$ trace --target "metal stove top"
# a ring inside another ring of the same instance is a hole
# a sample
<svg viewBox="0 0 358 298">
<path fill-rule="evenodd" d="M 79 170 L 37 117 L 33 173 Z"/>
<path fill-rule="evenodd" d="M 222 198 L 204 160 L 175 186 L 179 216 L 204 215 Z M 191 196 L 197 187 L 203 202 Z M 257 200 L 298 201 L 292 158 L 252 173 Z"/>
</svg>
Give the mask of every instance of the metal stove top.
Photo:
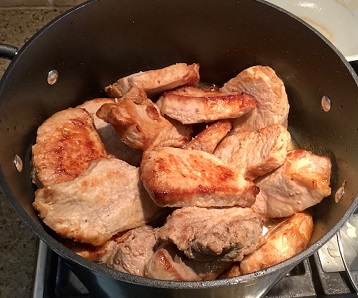
<svg viewBox="0 0 358 298">
<path fill-rule="evenodd" d="M 357 297 L 358 271 L 358 214 L 354 214 L 351 218 L 339 232 L 315 254 L 299 264 L 270 290 L 266 297 L 271 298 L 302 297 L 329 297 L 333 298 L 340 297 Z M 53 252 L 42 242 L 40 242 L 39 252 L 33 298 L 81 297 L 85 298 L 90 296 L 90 294 L 85 286 L 61 259 L 58 255 Z"/>
</svg>

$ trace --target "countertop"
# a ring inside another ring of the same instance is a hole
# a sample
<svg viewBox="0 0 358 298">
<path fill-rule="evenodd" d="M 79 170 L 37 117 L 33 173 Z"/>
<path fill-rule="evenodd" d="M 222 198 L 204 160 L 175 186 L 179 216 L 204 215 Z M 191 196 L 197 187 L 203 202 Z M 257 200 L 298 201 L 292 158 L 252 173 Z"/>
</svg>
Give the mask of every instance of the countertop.
<svg viewBox="0 0 358 298">
<path fill-rule="evenodd" d="M 0 233 L 1 237 L 0 246 L 0 297 L 32 297 L 32 294 L 38 247 L 38 239 L 32 232 L 21 220 L 6 200 L 4 193 L 0 187 Z M 33 35 L 46 24 L 57 16 L 71 7 L 51 8 L 26 8 L 22 7 L 17 9 L 0 9 L 0 43 L 4 43 L 13 45 L 19 48 Z M 0 59 L 0 79 L 11 61 Z"/>
</svg>

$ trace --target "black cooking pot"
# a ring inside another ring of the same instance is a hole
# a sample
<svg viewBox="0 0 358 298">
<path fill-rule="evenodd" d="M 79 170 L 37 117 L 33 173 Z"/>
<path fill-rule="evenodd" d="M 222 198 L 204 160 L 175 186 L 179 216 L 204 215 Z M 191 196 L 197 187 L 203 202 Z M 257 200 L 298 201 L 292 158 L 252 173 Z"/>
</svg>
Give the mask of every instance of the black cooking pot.
<svg viewBox="0 0 358 298">
<path fill-rule="evenodd" d="M 358 173 L 358 80 L 352 68 L 332 45 L 316 31 L 293 16 L 263 1 L 245 0 L 226 0 L 222 1 L 204 0 L 179 1 L 169 0 L 93 0 L 77 7 L 61 16 L 44 28 L 23 46 L 14 57 L 2 79 L 0 87 L 0 137 L 1 185 L 9 201 L 23 220 L 50 248 L 63 257 L 90 290 L 95 289 L 98 295 L 138 297 L 190 297 L 257 297 L 267 292 L 270 287 L 302 260 L 306 258 L 328 241 L 344 224 L 357 207 Z M 57 111 L 73 106 L 87 99 L 103 96 L 102 88 L 120 77 L 143 70 L 161 68 L 177 62 L 199 63 L 202 81 L 220 84 L 237 75 L 242 69 L 258 64 L 271 66 L 284 81 L 290 102 L 289 129 L 299 146 L 319 154 L 329 155 L 333 164 L 332 195 L 314 208 L 314 231 L 309 247 L 301 253 L 284 262 L 259 272 L 229 279 L 201 282 L 172 282 L 143 278 L 115 271 L 82 258 L 60 244 L 53 233 L 43 225 L 31 205 L 34 198 L 34 189 L 30 177 L 30 150 L 35 138 L 37 128 L 44 120 Z M 324 112 L 321 106 L 322 96 L 328 96 L 332 102 L 330 111 Z M 58 72 L 57 83 L 49 85 L 46 78 L 51 69 Z M 345 194 L 336 204 L 334 194 L 345 180 Z M 14 164 L 15 156 L 19 156 L 23 163 L 23 170 L 19 171 Z M 14 52 L 9 48 L 3 48 L 3 55 L 12 56 Z"/>
</svg>

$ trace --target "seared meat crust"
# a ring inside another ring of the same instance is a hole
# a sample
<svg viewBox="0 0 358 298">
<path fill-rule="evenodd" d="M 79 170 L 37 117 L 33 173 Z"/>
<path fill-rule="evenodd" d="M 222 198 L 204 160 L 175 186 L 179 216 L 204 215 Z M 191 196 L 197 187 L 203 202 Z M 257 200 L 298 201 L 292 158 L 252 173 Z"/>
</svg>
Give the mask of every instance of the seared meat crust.
<svg viewBox="0 0 358 298">
<path fill-rule="evenodd" d="M 184 124 L 190 124 L 208 122 L 222 119 L 235 118 L 239 117 L 253 110 L 256 106 L 256 100 L 251 96 L 244 93 L 225 93 L 212 89 L 204 89 L 189 86 L 166 92 L 160 97 L 160 109 L 161 113 L 179 121 Z"/>
<path fill-rule="evenodd" d="M 298 212 L 282 222 L 272 231 L 270 231 L 265 244 L 251 254 L 246 256 L 240 263 L 240 270 L 242 274 L 247 274 L 269 267 L 284 261 L 304 250 L 308 245 L 313 229 L 313 220 L 311 214 L 308 212 Z"/>
<path fill-rule="evenodd" d="M 169 206 L 173 207 L 194 206 L 206 207 L 219 206 L 239 206 L 246 207 L 251 206 L 254 202 L 258 189 L 252 182 L 245 180 L 241 174 L 232 167 L 224 163 L 213 155 L 202 151 L 165 147 L 157 147 L 144 152 L 140 168 L 141 172 L 140 178 L 143 182 L 144 186 L 156 204 L 160 206 Z"/>
<path fill-rule="evenodd" d="M 130 164 L 134 166 L 139 166 L 141 161 L 142 151 L 131 148 L 120 139 L 112 125 L 108 123 L 97 117 L 96 112 L 100 109 L 102 105 L 107 104 L 114 104 L 115 100 L 112 98 L 94 98 L 96 99 L 89 100 L 78 106 L 78 108 L 82 108 L 87 110 L 92 116 L 94 120 L 94 124 L 97 131 L 100 136 L 103 143 L 108 154 L 125 161 Z"/>
<path fill-rule="evenodd" d="M 196 150 L 204 151 L 212 154 L 219 143 L 227 134 L 231 130 L 232 126 L 231 121 L 226 119 L 224 120 L 220 120 L 207 126 L 207 127 L 192 139 L 188 144 L 184 146 L 185 149 Z"/>
<path fill-rule="evenodd" d="M 232 165 L 241 170 L 246 179 L 253 180 L 270 172 L 282 165 L 286 159 L 287 149 L 291 139 L 290 133 L 281 125 L 272 125 L 255 131 L 249 132 L 243 132 L 233 131 L 225 137 L 215 150 L 214 155 L 218 157 L 226 163 Z"/>
<path fill-rule="evenodd" d="M 268 218 L 287 217 L 304 210 L 322 201 L 322 199 L 330 195 L 331 193 L 330 183 L 331 165 L 330 159 L 325 156 L 318 156 L 308 151 L 298 149 L 289 152 L 284 164 L 270 174 L 258 179 L 255 181 L 260 191 L 252 208 L 257 212 Z"/>
<path fill-rule="evenodd" d="M 82 257 L 94 262 L 101 263 L 106 263 L 115 248 L 116 244 L 116 241 L 112 238 L 104 243 L 104 244 L 99 246 L 95 246 L 83 243 L 79 243 L 70 241 L 67 239 L 61 242 L 65 245 L 65 246 L 74 252 Z"/>
<path fill-rule="evenodd" d="M 214 261 L 210 262 L 200 262 L 187 258 L 178 251 L 175 247 L 176 246 L 166 243 L 158 248 L 146 266 L 145 271 L 145 276 L 151 278 L 175 281 L 198 281 L 213 280 L 224 270 L 231 264 L 231 263 Z"/>
<path fill-rule="evenodd" d="M 184 126 L 179 123 L 175 125 L 162 116 L 153 102 L 148 98 L 143 90 L 136 88 L 132 88 L 118 103 L 110 104 L 105 104 L 97 111 L 97 116 L 107 122 L 112 124 L 121 140 L 129 146 L 139 150 L 145 150 L 153 146 L 165 146 L 182 147 L 190 140 L 192 131 L 191 126 Z"/>
<path fill-rule="evenodd" d="M 81 108 L 86 110 L 93 118 L 95 128 L 98 130 L 105 126 L 109 125 L 101 119 L 96 116 L 96 113 L 100 107 L 104 104 L 109 103 L 114 103 L 116 102 L 114 98 L 95 98 L 86 101 L 83 103 L 77 106 L 76 108 Z"/>
<path fill-rule="evenodd" d="M 149 97 L 174 88 L 185 85 L 189 85 L 196 86 L 199 82 L 200 78 L 199 73 L 199 65 L 197 64 L 188 65 L 185 63 L 178 63 L 161 69 L 151 70 L 143 72 L 139 72 L 120 79 L 116 82 L 106 87 L 105 91 L 108 96 L 116 98 L 124 96 L 131 88 L 135 86 L 142 89 L 147 93 Z"/>
<path fill-rule="evenodd" d="M 233 123 L 234 128 L 240 131 L 252 131 L 274 124 L 280 124 L 287 128 L 289 108 L 288 100 L 283 81 L 279 78 L 273 69 L 268 66 L 253 66 L 242 71 L 238 75 L 227 82 L 220 90 L 223 92 L 244 92 L 251 95 L 256 99 L 257 105 L 253 111 L 241 117 L 236 119 Z"/>
<path fill-rule="evenodd" d="M 90 163 L 94 160 L 101 158 L 108 157 L 103 144 L 94 126 L 92 117 L 86 110 L 78 108 L 70 108 L 56 113 L 49 118 L 38 128 L 36 142 L 32 149 L 33 175 L 33 180 L 39 187 L 51 185 L 72 180 L 84 173 L 88 168 Z"/>
</svg>

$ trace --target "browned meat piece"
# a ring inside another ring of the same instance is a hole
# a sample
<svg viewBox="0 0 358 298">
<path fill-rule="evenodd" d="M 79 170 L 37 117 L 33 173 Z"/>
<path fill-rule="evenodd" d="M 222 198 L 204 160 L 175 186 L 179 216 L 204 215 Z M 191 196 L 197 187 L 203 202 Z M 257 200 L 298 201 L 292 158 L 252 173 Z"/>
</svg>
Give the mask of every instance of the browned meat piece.
<svg viewBox="0 0 358 298">
<path fill-rule="evenodd" d="M 140 168 L 141 170 L 141 179 L 145 187 L 156 204 L 160 206 L 169 206 L 173 207 L 194 206 L 206 207 L 219 206 L 239 206 L 246 207 L 251 206 L 254 202 L 258 189 L 252 182 L 245 180 L 241 174 L 232 167 L 224 163 L 219 159 L 213 155 L 202 151 L 165 147 L 157 147 L 144 152 Z"/>
<path fill-rule="evenodd" d="M 166 92 L 160 97 L 159 102 L 161 113 L 184 124 L 190 124 L 208 122 L 223 119 L 240 117 L 245 114 L 253 110 L 256 106 L 256 101 L 252 96 L 241 92 L 224 93 L 211 88 L 207 89 L 192 87 L 190 86 Z"/>
<path fill-rule="evenodd" d="M 58 112 L 53 115 L 44 122 L 38 129 L 37 134 L 36 143 L 32 148 L 33 176 L 33 180 L 39 187 L 51 185 L 72 180 L 84 173 L 88 168 L 90 163 L 94 160 L 107 156 L 104 146 L 94 126 L 92 117 L 88 112 L 83 109 L 75 108 L 69 108 L 69 109 Z"/>
<path fill-rule="evenodd" d="M 233 124 L 228 120 L 221 120 L 209 125 L 201 132 L 186 145 L 184 147 L 185 149 L 196 150 L 204 151 L 212 154 L 220 141 L 224 138 L 231 129 Z"/>
<path fill-rule="evenodd" d="M 105 126 L 108 126 L 108 123 L 105 122 L 101 119 L 96 116 L 96 113 L 100 107 L 104 104 L 109 103 L 116 103 L 116 100 L 113 98 L 93 98 L 95 99 L 88 100 L 81 104 L 76 107 L 77 108 L 81 108 L 86 110 L 93 118 L 95 128 L 98 130 Z"/>
<path fill-rule="evenodd" d="M 114 238 L 115 245 L 110 256 L 106 262 L 107 266 L 116 270 L 140 276 L 144 276 L 145 265 L 147 264 L 154 253 L 154 248 L 157 242 L 156 230 L 149 226 L 145 225 L 129 231 L 120 236 Z"/>
<path fill-rule="evenodd" d="M 144 270 L 145 266 L 154 253 L 154 247 L 157 243 L 156 230 L 149 226 L 146 225 L 118 234 L 100 246 L 94 246 L 86 244 L 75 244 L 63 241 L 64 245 L 82 257 L 95 262 L 104 264 L 116 270 L 129 273 L 140 276 L 144 276 Z"/>
<path fill-rule="evenodd" d="M 62 237 L 62 241 L 60 240 L 65 246 L 74 252 L 82 257 L 94 262 L 101 263 L 106 263 L 107 261 L 110 257 L 116 245 L 116 241 L 113 238 L 104 243 L 103 245 L 99 246 L 93 246 L 88 244 L 80 243 L 76 243 L 70 242 L 66 239 L 65 241 Z"/>
<path fill-rule="evenodd" d="M 251 112 L 237 119 L 233 123 L 235 129 L 242 131 L 252 131 L 274 124 L 280 124 L 286 127 L 288 118 L 289 106 L 288 100 L 284 85 L 281 79 L 278 77 L 273 69 L 267 66 L 254 66 L 244 70 L 235 77 L 227 82 L 220 90 L 224 92 L 245 92 L 255 97 L 258 106 Z"/>
<path fill-rule="evenodd" d="M 118 103 L 112 104 L 105 104 L 97 111 L 97 116 L 107 122 L 112 124 L 121 140 L 129 146 L 136 149 L 145 150 L 152 146 L 165 146 L 182 147 L 190 140 L 192 131 L 191 127 L 183 125 L 179 123 L 175 126 L 161 115 L 156 107 L 151 100 L 147 98 L 145 92 L 137 88 L 132 88 Z"/>
<path fill-rule="evenodd" d="M 218 275 L 218 279 L 224 279 L 236 277 L 241 276 L 242 274 L 240 270 L 240 262 L 233 262 L 232 265 L 219 276 Z"/>
<path fill-rule="evenodd" d="M 222 261 L 229 262 L 240 261 L 246 255 L 251 253 L 261 246 L 263 242 L 262 230 L 263 226 L 263 218 L 250 208 L 233 207 L 227 208 L 212 208 L 184 207 L 174 211 L 167 219 L 165 225 L 158 231 L 158 237 L 163 240 L 171 241 L 188 257 L 200 261 Z"/>
<path fill-rule="evenodd" d="M 103 244 L 116 234 L 142 225 L 155 219 L 160 215 L 160 210 L 149 197 L 139 180 L 139 169 L 115 158 L 101 159 L 93 162 L 87 172 L 81 176 L 71 181 L 57 184 L 52 186 L 37 190 L 35 194 L 35 200 L 33 204 L 43 222 L 63 237 L 98 246 Z"/>
<path fill-rule="evenodd" d="M 116 82 L 106 87 L 105 90 L 106 94 L 110 97 L 122 97 L 131 87 L 135 86 L 144 89 L 149 97 L 174 88 L 185 85 L 189 85 L 196 86 L 199 82 L 200 78 L 199 73 L 199 65 L 197 64 L 188 65 L 185 63 L 179 63 L 160 69 L 136 73 L 120 79 Z"/>
<path fill-rule="evenodd" d="M 215 261 L 209 262 L 200 262 L 186 258 L 172 245 L 168 244 L 164 244 L 157 250 L 147 264 L 145 271 L 145 276 L 150 278 L 175 281 L 199 281 L 212 280 L 216 279 L 219 274 L 227 268 L 231 264 L 228 262 L 219 262 Z"/>
<path fill-rule="evenodd" d="M 240 264 L 240 269 L 243 274 L 247 274 L 269 267 L 284 261 L 304 250 L 307 246 L 311 237 L 313 226 L 312 216 L 307 212 L 300 212 L 293 215 L 286 220 L 269 233 L 266 243 L 257 250 L 243 259 Z"/>
<path fill-rule="evenodd" d="M 77 107 L 79 108 L 83 108 L 87 110 L 92 116 L 94 120 L 94 124 L 104 144 L 107 153 L 115 157 L 125 161 L 130 164 L 134 166 L 139 166 L 141 161 L 142 151 L 134 149 L 122 142 L 111 124 L 107 123 L 101 119 L 96 116 L 96 113 L 103 104 L 110 103 L 115 103 L 115 100 L 111 98 L 97 98 L 95 99 L 89 100 L 82 104 Z"/>
<path fill-rule="evenodd" d="M 283 164 L 286 158 L 288 145 L 289 145 L 291 138 L 290 134 L 285 127 L 278 125 L 272 125 L 256 131 L 250 132 L 240 132 L 234 131 L 225 137 L 215 150 L 214 155 L 218 157 L 226 163 L 234 166 L 238 169 L 241 169 L 245 178 L 252 180 L 258 177 L 266 174 L 277 168 Z"/>
<path fill-rule="evenodd" d="M 287 217 L 304 210 L 320 202 L 325 197 L 329 196 L 331 192 L 330 183 L 331 163 L 329 158 L 325 156 L 318 156 L 308 151 L 297 149 L 288 153 L 287 158 L 284 164 L 272 173 L 257 180 L 255 184 L 260 188 L 260 192 L 257 196 L 256 201 L 252 207 L 255 211 L 268 218 Z"/>
</svg>

